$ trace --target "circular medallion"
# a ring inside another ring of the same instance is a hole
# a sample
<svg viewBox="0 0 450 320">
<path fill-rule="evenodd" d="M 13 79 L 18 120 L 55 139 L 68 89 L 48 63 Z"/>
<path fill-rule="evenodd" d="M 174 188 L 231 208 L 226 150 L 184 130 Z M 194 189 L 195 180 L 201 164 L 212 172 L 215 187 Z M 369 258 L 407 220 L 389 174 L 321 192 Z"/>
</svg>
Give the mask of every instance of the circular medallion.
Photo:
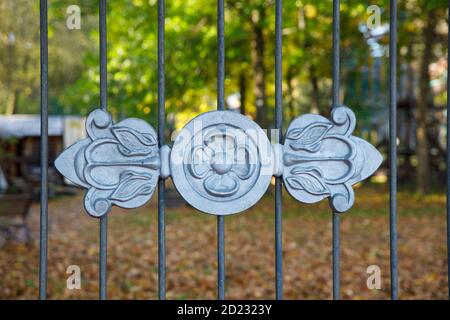
<svg viewBox="0 0 450 320">
<path fill-rule="evenodd" d="M 186 201 L 194 207 L 204 212 L 217 215 L 225 215 L 237 213 L 246 210 L 257 202 L 265 193 L 271 180 L 273 170 L 271 145 L 264 131 L 254 122 L 243 115 L 228 111 L 215 111 L 202 114 L 190 121 L 182 130 L 176 138 L 171 154 L 170 162 L 172 178 L 176 188 Z"/>
</svg>

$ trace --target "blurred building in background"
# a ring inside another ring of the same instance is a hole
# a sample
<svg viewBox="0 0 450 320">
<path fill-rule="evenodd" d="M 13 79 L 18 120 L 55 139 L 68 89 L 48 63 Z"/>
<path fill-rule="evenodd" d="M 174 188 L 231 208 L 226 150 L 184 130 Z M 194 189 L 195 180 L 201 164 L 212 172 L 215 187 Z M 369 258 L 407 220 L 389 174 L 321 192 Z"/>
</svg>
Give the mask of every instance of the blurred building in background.
<svg viewBox="0 0 450 320">
<path fill-rule="evenodd" d="M 21 115 L 0 115 L 0 165 L 10 188 L 16 189 L 27 183 L 38 186 L 39 182 L 40 162 L 40 124 L 39 115 Z M 53 163 L 59 153 L 76 141 L 86 137 L 84 126 L 85 119 L 80 116 L 49 116 L 49 176 L 51 181 L 56 184 L 62 184 L 62 179 L 55 169 Z"/>
</svg>

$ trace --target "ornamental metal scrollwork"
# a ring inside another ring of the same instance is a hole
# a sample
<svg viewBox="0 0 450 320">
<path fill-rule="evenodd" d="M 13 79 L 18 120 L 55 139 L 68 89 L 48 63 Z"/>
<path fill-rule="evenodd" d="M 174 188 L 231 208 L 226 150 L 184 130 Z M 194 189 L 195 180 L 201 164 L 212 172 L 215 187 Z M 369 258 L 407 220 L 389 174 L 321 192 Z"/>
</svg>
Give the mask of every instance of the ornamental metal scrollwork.
<svg viewBox="0 0 450 320">
<path fill-rule="evenodd" d="M 95 110 L 87 117 L 86 128 L 89 137 L 76 143 L 63 152 L 55 162 L 56 167 L 67 179 L 88 190 L 84 200 L 85 209 L 91 216 L 98 217 L 108 213 L 113 205 L 125 208 L 135 208 L 144 204 L 151 198 L 159 178 L 171 177 L 177 190 L 190 205 L 204 212 L 217 215 L 228 215 L 244 211 L 254 205 L 266 192 L 273 175 L 281 177 L 289 193 L 300 202 L 313 203 L 329 197 L 332 209 L 337 212 L 345 212 L 355 203 L 352 185 L 367 178 L 378 168 L 382 161 L 381 154 L 369 143 L 352 135 L 356 122 L 355 115 L 349 108 L 342 106 L 334 109 L 330 119 L 314 114 L 303 115 L 293 120 L 287 130 L 284 143 L 271 145 L 265 132 L 254 122 L 243 115 L 228 111 L 213 111 L 202 114 L 190 121 L 178 134 L 172 150 L 166 145 L 159 148 L 156 134 L 153 128 L 141 119 L 126 119 L 114 125 L 110 113 L 100 109 Z"/>
<path fill-rule="evenodd" d="M 111 114 L 98 108 L 88 116 L 86 123 L 86 129 L 89 138 L 80 141 L 71 146 L 60 155 L 55 162 L 55 166 L 64 176 L 75 184 L 88 189 L 84 201 L 85 210 L 92 216 L 99 217 L 109 212 L 113 204 L 125 208 L 134 208 L 145 204 L 152 196 L 159 176 L 160 160 L 156 134 L 153 128 L 144 121 L 139 119 L 126 119 L 116 124 L 112 123 Z"/>
<path fill-rule="evenodd" d="M 334 109 L 331 114 L 331 121 L 319 115 L 308 114 L 300 116 L 292 121 L 287 131 L 283 151 L 283 180 L 289 193 L 299 201 L 306 203 L 315 203 L 329 196 L 332 209 L 338 212 L 344 212 L 351 208 L 354 202 L 354 194 L 352 185 L 369 177 L 380 165 L 382 161 L 381 155 L 370 143 L 351 135 L 355 127 L 356 121 L 354 113 L 347 107 L 342 106 Z"/>
</svg>

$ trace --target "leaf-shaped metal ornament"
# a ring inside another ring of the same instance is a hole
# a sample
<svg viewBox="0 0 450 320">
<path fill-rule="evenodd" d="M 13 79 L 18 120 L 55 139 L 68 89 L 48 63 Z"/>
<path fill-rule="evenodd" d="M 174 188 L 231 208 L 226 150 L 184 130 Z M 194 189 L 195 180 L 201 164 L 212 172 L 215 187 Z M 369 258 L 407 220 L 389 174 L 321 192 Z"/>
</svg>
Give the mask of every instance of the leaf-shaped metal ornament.
<svg viewBox="0 0 450 320">
<path fill-rule="evenodd" d="M 156 134 L 153 128 L 143 120 L 130 118 L 113 125 L 110 113 L 98 108 L 90 113 L 86 121 L 86 128 L 89 138 L 79 141 L 65 150 L 55 161 L 56 168 L 68 179 L 79 186 L 89 189 L 85 196 L 84 203 L 86 211 L 92 216 L 99 217 L 110 212 L 112 204 L 125 208 L 134 208 L 145 204 L 153 194 L 160 171 L 160 160 Z"/>
<path fill-rule="evenodd" d="M 319 150 L 322 140 L 332 126 L 330 123 L 314 123 L 304 128 L 297 128 L 289 131 L 285 139 L 293 140 L 289 143 L 292 149 L 297 150 L 305 150 L 311 152 L 315 152 Z"/>
<path fill-rule="evenodd" d="M 131 171 L 125 171 L 121 176 L 119 184 L 110 197 L 113 200 L 122 201 L 127 201 L 137 196 L 144 195 L 148 195 L 152 193 L 154 186 L 151 182 L 152 182 L 152 174 L 141 174 Z"/>
<path fill-rule="evenodd" d="M 315 203 L 327 197 L 330 197 L 330 205 L 335 212 L 346 212 L 354 204 L 354 194 L 352 185 L 370 176 L 380 165 L 382 161 L 382 156 L 374 147 L 362 139 L 352 136 L 356 121 L 354 113 L 347 107 L 342 106 L 333 109 L 330 121 L 319 115 L 309 114 L 300 116 L 292 121 L 287 131 L 286 138 L 282 153 L 282 161 L 283 165 L 282 176 L 289 193 L 299 201 L 306 203 Z"/>
<path fill-rule="evenodd" d="M 289 184 L 292 189 L 299 190 L 304 190 L 312 194 L 317 195 L 329 195 L 330 192 L 326 184 L 324 183 L 320 173 L 314 169 L 299 167 L 294 167 L 291 171 L 292 176 L 286 178 L 287 183 Z"/>
<path fill-rule="evenodd" d="M 149 148 L 156 145 L 156 141 L 153 135 L 135 131 L 137 130 L 131 128 L 125 127 L 113 127 L 111 130 L 113 134 L 117 140 L 120 144 L 119 149 L 122 153 L 129 156 L 148 155 L 152 152 L 152 148 Z"/>
</svg>

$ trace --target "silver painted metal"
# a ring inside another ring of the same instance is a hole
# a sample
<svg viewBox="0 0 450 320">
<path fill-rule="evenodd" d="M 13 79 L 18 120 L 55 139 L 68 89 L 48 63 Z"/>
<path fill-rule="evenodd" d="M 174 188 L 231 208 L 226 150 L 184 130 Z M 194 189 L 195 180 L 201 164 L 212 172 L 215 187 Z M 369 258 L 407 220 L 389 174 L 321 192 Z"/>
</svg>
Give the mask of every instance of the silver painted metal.
<svg viewBox="0 0 450 320">
<path fill-rule="evenodd" d="M 274 162 L 273 171 L 273 175 L 276 177 L 281 177 L 283 173 L 283 145 L 279 143 L 276 143 L 272 145 L 273 151 L 273 164 Z"/>
<path fill-rule="evenodd" d="M 354 194 L 352 185 L 369 177 L 380 165 L 382 161 L 382 156 L 372 145 L 361 139 L 351 135 L 355 127 L 356 121 L 354 113 L 347 107 L 342 106 L 333 109 L 330 120 L 319 115 L 309 114 L 300 116 L 293 120 L 288 128 L 285 140 L 283 156 L 283 180 L 289 193 L 299 201 L 306 203 L 315 203 L 327 197 L 330 197 L 330 207 L 337 212 L 344 212 L 351 208 L 354 202 Z"/>
<path fill-rule="evenodd" d="M 155 189 L 160 169 L 160 160 L 156 134 L 153 128 L 143 120 L 130 118 L 113 125 L 111 115 L 103 109 L 96 109 L 87 117 L 86 128 L 89 138 L 79 141 L 64 151 L 55 161 L 55 166 L 64 176 L 77 185 L 88 189 L 84 199 L 84 205 L 87 212 L 94 217 L 100 217 L 109 212 L 112 205 L 127 208 L 136 208 L 146 203 L 151 197 Z"/>
<path fill-rule="evenodd" d="M 170 158 L 171 148 L 166 145 L 162 145 L 160 149 L 160 157 L 161 161 L 160 174 L 161 178 L 166 179 L 171 176 L 170 175 Z"/>
<path fill-rule="evenodd" d="M 347 107 L 342 106 L 334 109 L 329 120 L 319 115 L 307 114 L 294 119 L 288 128 L 284 143 L 271 145 L 265 132 L 254 122 L 243 115 L 228 111 L 214 111 L 201 114 L 189 122 L 177 136 L 172 150 L 164 144 L 159 150 L 157 136 L 153 128 L 143 120 L 130 118 L 113 125 L 111 114 L 102 109 L 95 110 L 87 117 L 86 128 L 89 138 L 76 143 L 64 151 L 55 162 L 56 167 L 63 175 L 74 183 L 88 189 L 84 201 L 85 210 L 92 216 L 99 217 L 109 212 L 112 205 L 127 208 L 134 208 L 142 205 L 150 199 L 155 189 L 159 176 L 166 178 L 171 176 L 176 188 L 188 203 L 206 213 L 217 215 L 228 215 L 244 211 L 254 205 L 265 194 L 273 175 L 282 178 L 289 193 L 300 202 L 315 203 L 329 196 L 332 209 L 338 212 L 345 212 L 355 203 L 352 185 L 370 176 L 382 162 L 381 154 L 369 143 L 352 135 L 356 121 L 354 113 Z"/>
<path fill-rule="evenodd" d="M 180 194 L 194 207 L 206 213 L 218 215 L 228 215 L 243 211 L 254 205 L 265 193 L 270 183 L 273 172 L 273 154 L 271 146 L 266 134 L 256 123 L 243 115 L 228 111 L 212 111 L 200 115 L 189 122 L 176 138 L 171 155 L 171 173 L 174 184 Z"/>
</svg>

